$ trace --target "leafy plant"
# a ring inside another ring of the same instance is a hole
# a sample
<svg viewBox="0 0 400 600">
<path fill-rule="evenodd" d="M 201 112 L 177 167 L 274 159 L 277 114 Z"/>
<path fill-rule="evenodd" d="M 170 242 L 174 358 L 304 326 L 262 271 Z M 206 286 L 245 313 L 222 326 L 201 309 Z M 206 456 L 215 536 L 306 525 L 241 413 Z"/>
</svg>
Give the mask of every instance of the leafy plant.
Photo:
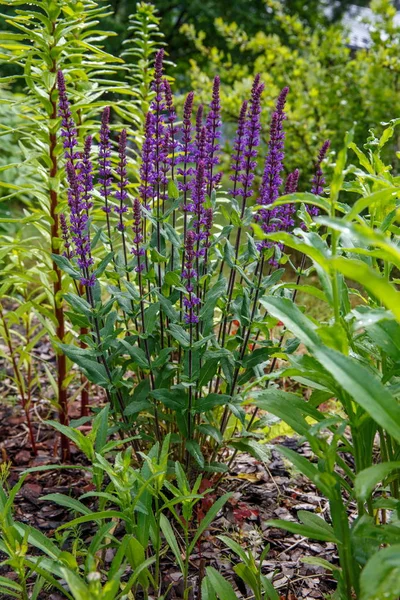
<svg viewBox="0 0 400 600">
<path fill-rule="evenodd" d="M 387 523 L 384 513 L 398 502 L 398 474 L 399 412 L 396 387 L 398 351 L 396 344 L 398 325 L 397 291 L 393 283 L 394 266 L 398 263 L 395 222 L 398 193 L 398 181 L 381 159 L 382 149 L 393 134 L 397 121 L 393 121 L 378 140 L 372 133 L 366 145 L 367 155 L 348 138 L 347 144 L 356 154 L 363 169 L 351 167 L 347 170 L 356 176 L 353 181 L 344 182 L 346 149 L 339 155 L 330 191 L 330 202 L 321 207 L 329 216 L 316 217 L 318 231 L 305 231 L 279 235 L 279 240 L 288 247 L 300 249 L 310 258 L 330 308 L 331 320 L 323 324 L 313 321 L 288 299 L 277 297 L 262 298 L 261 302 L 272 316 L 282 321 L 290 332 L 307 347 L 310 354 L 288 357 L 291 363 L 287 370 L 294 379 L 315 389 L 308 403 L 300 396 L 273 389 L 256 394 L 256 405 L 280 417 L 309 442 L 318 461 L 314 465 L 290 449 L 282 447 L 281 452 L 329 498 L 332 527 L 315 515 L 298 512 L 302 524 L 273 520 L 270 524 L 312 538 L 337 543 L 341 570 L 318 559 L 312 560 L 330 569 L 338 580 L 338 597 L 376 598 L 376 588 L 365 589 L 371 565 L 383 570 L 384 553 L 378 552 L 380 545 L 396 543 L 397 511 Z M 341 403 L 342 415 L 320 412 L 317 406 L 330 398 L 335 398 Z M 358 516 L 353 523 L 347 518 L 347 497 L 357 502 Z M 391 494 L 390 501 L 381 494 L 374 495 L 374 488 L 381 482 L 389 482 Z M 379 434 L 382 462 L 374 465 L 374 438 Z M 338 200 L 348 191 L 358 193 L 360 197 L 350 205 Z M 306 200 L 304 195 L 293 195 L 290 201 L 297 202 Z M 347 454 L 354 458 L 354 473 L 346 459 Z M 348 279 L 358 282 L 358 288 L 348 288 Z M 383 509 L 382 519 L 377 518 L 377 511 Z M 271 234 L 268 238 L 277 239 L 277 234 Z"/>
</svg>

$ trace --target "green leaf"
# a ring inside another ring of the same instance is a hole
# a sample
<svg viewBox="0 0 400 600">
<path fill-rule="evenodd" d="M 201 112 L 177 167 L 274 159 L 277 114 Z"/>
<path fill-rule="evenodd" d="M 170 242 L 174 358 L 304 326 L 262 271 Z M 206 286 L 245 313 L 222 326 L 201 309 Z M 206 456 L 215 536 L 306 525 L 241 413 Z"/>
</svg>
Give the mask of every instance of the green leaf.
<svg viewBox="0 0 400 600">
<path fill-rule="evenodd" d="M 197 426 L 197 430 L 204 434 L 204 435 L 212 437 L 218 444 L 222 444 L 223 440 L 223 437 L 220 431 L 220 430 L 213 426 L 208 424 L 202 424 Z"/>
<path fill-rule="evenodd" d="M 319 362 L 336 380 L 339 384 L 358 404 L 364 408 L 379 425 L 400 441 L 400 407 L 396 400 L 382 384 L 372 371 L 354 359 L 350 358 L 322 345 L 322 341 L 317 335 L 313 325 L 292 302 L 286 299 L 271 297 L 263 303 L 275 318 L 282 320 L 289 329 L 312 351 Z"/>
<path fill-rule="evenodd" d="M 156 248 L 152 248 L 151 251 L 151 261 L 154 263 L 166 263 L 168 260 L 169 259 L 165 256 L 159 253 Z"/>
<path fill-rule="evenodd" d="M 400 543 L 383 549 L 372 556 L 368 561 L 361 574 L 360 581 L 361 592 L 360 595 L 360 600 L 397 600 L 400 594 Z"/>
<path fill-rule="evenodd" d="M 339 543 L 333 532 L 332 528 L 320 518 L 312 515 L 318 520 L 325 524 L 328 529 L 325 528 L 324 525 L 320 526 L 314 523 L 308 524 L 301 524 L 289 521 L 281 520 L 273 520 L 267 521 L 267 525 L 288 531 L 294 534 L 300 535 L 307 538 L 321 541 Z M 298 511 L 302 513 L 306 511 Z"/>
<path fill-rule="evenodd" d="M 73 595 L 76 600 L 86 600 L 90 597 L 90 593 L 89 588 L 83 580 L 78 574 L 66 568 L 61 568 L 62 575 L 67 583 L 69 588 Z"/>
<path fill-rule="evenodd" d="M 63 295 L 65 299 L 75 311 L 89 318 L 89 320 L 92 316 L 92 309 L 89 303 L 83 298 L 75 294 L 69 293 Z"/>
<path fill-rule="evenodd" d="M 176 272 L 170 271 L 165 274 L 165 276 L 164 281 L 166 285 L 171 286 L 178 287 L 182 286 L 182 282 L 181 278 Z"/>
<path fill-rule="evenodd" d="M 331 260 L 332 266 L 341 272 L 345 277 L 357 282 L 364 286 L 374 296 L 378 298 L 388 308 L 392 311 L 398 321 L 400 321 L 400 292 L 390 283 L 383 277 L 378 274 L 375 270 L 362 261 L 343 257 L 339 257 Z"/>
<path fill-rule="evenodd" d="M 197 528 L 196 532 L 192 541 L 187 551 L 191 554 L 196 545 L 198 540 L 216 517 L 218 513 L 233 494 L 231 493 L 227 493 L 217 499 L 208 511 L 204 518 L 201 521 Z"/>
<path fill-rule="evenodd" d="M 222 535 L 217 536 L 218 540 L 219 539 L 235 553 L 241 559 L 243 563 L 248 563 L 248 557 L 244 549 L 236 542 L 230 538 L 226 536 Z"/>
<path fill-rule="evenodd" d="M 179 190 L 177 186 L 173 180 L 170 180 L 168 183 L 168 196 L 173 199 L 175 200 L 179 198 Z"/>
<path fill-rule="evenodd" d="M 180 388 L 178 389 L 171 389 L 162 388 L 160 389 L 151 391 L 150 395 L 158 401 L 162 402 L 166 407 L 176 411 L 180 411 L 187 409 L 188 403 L 186 390 Z"/>
<path fill-rule="evenodd" d="M 375 487 L 380 482 L 381 482 L 392 473 L 400 470 L 400 461 L 395 461 L 393 462 L 381 463 L 370 467 L 362 471 L 356 475 L 355 484 L 355 492 L 358 499 L 365 501 L 369 498 Z"/>
<path fill-rule="evenodd" d="M 179 314 L 175 309 L 172 304 L 170 300 L 164 297 L 160 292 L 156 292 L 164 313 L 172 323 L 174 323 L 179 320 Z"/>
<path fill-rule="evenodd" d="M 176 324 L 170 324 L 168 331 L 169 331 L 176 341 L 184 347 L 184 348 L 188 348 L 190 344 L 190 337 L 188 333 L 180 326 Z"/>
<path fill-rule="evenodd" d="M 64 256 L 57 254 L 52 254 L 51 256 L 53 261 L 59 268 L 61 270 L 71 276 L 74 280 L 79 280 L 82 276 L 81 272 L 75 268 L 73 266 L 68 258 Z"/>
<path fill-rule="evenodd" d="M 204 397 L 197 399 L 194 405 L 194 410 L 197 412 L 206 412 L 213 409 L 215 406 L 219 406 L 227 404 L 232 401 L 232 397 L 228 395 L 211 393 Z"/>
<path fill-rule="evenodd" d="M 181 552 L 176 538 L 172 528 L 169 521 L 165 515 L 161 513 L 160 522 L 160 526 L 166 540 L 170 548 L 174 555 L 178 565 L 182 573 L 184 573 L 184 564 L 181 556 Z"/>
<path fill-rule="evenodd" d="M 237 600 L 237 596 L 234 590 L 229 582 L 225 580 L 223 576 L 215 569 L 212 567 L 207 567 L 206 569 L 207 577 L 213 590 L 214 590 L 217 596 L 221 600 Z"/>
<path fill-rule="evenodd" d="M 142 349 L 137 346 L 131 345 L 128 341 L 124 340 L 120 340 L 120 342 L 125 348 L 129 355 L 140 368 L 149 369 L 150 366 L 145 353 Z"/>
<path fill-rule="evenodd" d="M 67 528 L 72 528 L 78 525 L 92 521 L 96 522 L 101 520 L 106 519 L 116 518 L 120 520 L 123 519 L 123 513 L 115 510 L 104 510 L 106 511 L 94 512 L 88 515 L 84 515 L 66 523 L 57 528 L 57 532 Z"/>
<path fill-rule="evenodd" d="M 398 187 L 391 186 L 382 190 L 379 190 L 367 196 L 361 198 L 355 202 L 352 208 L 346 216 L 344 217 L 346 221 L 351 221 L 357 216 L 364 210 L 374 204 L 381 208 L 387 204 L 395 201 L 398 196 L 400 192 Z"/>
<path fill-rule="evenodd" d="M 203 454 L 202 453 L 199 444 L 194 440 L 187 440 L 185 445 L 187 450 L 191 456 L 195 459 L 198 465 L 202 468 L 203 468 L 205 463 Z"/>
<path fill-rule="evenodd" d="M 310 479 L 321 491 L 324 494 L 329 498 L 331 494 L 330 493 L 330 488 L 326 486 L 324 482 L 321 482 L 320 474 L 318 468 L 307 459 L 296 452 L 286 447 L 282 446 L 278 446 L 278 450 L 293 464 L 298 471 Z"/>
<path fill-rule="evenodd" d="M 40 500 L 47 500 L 68 508 L 76 512 L 88 515 L 91 514 L 92 511 L 81 502 L 78 500 L 65 495 L 60 493 L 53 493 L 41 497 Z"/>
<path fill-rule="evenodd" d="M 295 431 L 299 434 L 305 436 L 309 433 L 310 426 L 304 417 L 309 416 L 319 421 L 324 418 L 319 411 L 311 406 L 300 397 L 294 394 L 275 389 L 269 389 L 255 394 L 255 405 L 260 408 L 273 414 L 283 420 Z"/>
<path fill-rule="evenodd" d="M 114 256 L 114 252 L 110 252 L 102 259 L 95 271 L 94 274 L 97 278 L 101 276 L 110 262 L 112 261 Z"/>
<path fill-rule="evenodd" d="M 330 197 L 331 203 L 335 204 L 337 200 L 344 181 L 345 169 L 347 157 L 347 150 L 349 145 L 352 141 L 354 131 L 352 130 L 346 133 L 345 140 L 345 144 L 343 148 L 339 151 L 337 158 L 333 175 L 330 187 Z"/>
</svg>

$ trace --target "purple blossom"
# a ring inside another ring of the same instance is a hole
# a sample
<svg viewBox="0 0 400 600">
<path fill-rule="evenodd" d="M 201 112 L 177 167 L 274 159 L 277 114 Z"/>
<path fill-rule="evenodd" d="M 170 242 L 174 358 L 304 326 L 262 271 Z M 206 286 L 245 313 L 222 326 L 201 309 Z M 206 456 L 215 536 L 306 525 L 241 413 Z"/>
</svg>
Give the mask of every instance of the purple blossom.
<svg viewBox="0 0 400 600">
<path fill-rule="evenodd" d="M 200 161 L 196 167 L 195 176 L 191 187 L 192 193 L 190 202 L 184 206 L 184 210 L 193 214 L 194 217 L 193 224 L 196 230 L 195 238 L 199 243 L 204 237 L 203 233 L 201 230 L 202 221 L 204 210 L 204 205 L 206 193 L 205 162 Z M 198 251 L 197 256 L 204 254 L 204 251 Z"/>
<path fill-rule="evenodd" d="M 299 176 L 300 173 L 298 169 L 294 169 L 296 170 L 294 171 L 288 175 L 285 186 L 285 195 L 291 194 L 297 192 Z"/>
<path fill-rule="evenodd" d="M 132 227 L 134 235 L 133 242 L 133 246 L 131 250 L 132 254 L 137 257 L 137 266 L 135 270 L 140 273 L 144 268 L 145 264 L 140 262 L 140 257 L 144 256 L 145 252 L 144 248 L 140 245 L 143 243 L 142 224 L 141 207 L 139 199 L 135 197 L 133 205 L 133 227 Z"/>
<path fill-rule="evenodd" d="M 238 125 L 235 139 L 233 147 L 232 160 L 231 168 L 233 173 L 230 177 L 231 181 L 233 181 L 233 188 L 231 192 L 234 198 L 241 195 L 243 190 L 237 187 L 239 181 L 243 160 L 243 153 L 245 148 L 246 140 L 245 130 L 248 102 L 244 100 L 239 114 Z"/>
<path fill-rule="evenodd" d="M 260 141 L 261 121 L 260 123 L 261 107 L 261 96 L 264 89 L 264 84 L 260 83 L 260 75 L 256 75 L 251 92 L 251 96 L 249 109 L 245 126 L 245 134 L 244 147 L 242 155 L 242 161 L 240 166 L 242 172 L 238 178 L 242 185 L 241 194 L 243 196 L 242 217 L 243 217 L 247 199 L 253 194 L 252 185 L 255 177 L 254 173 L 257 163 L 258 148 Z"/>
<path fill-rule="evenodd" d="M 60 214 L 60 226 L 62 237 L 64 241 L 64 247 L 65 251 L 63 252 L 63 256 L 68 257 L 66 258 L 71 259 L 73 255 L 73 253 L 70 249 L 71 247 L 69 231 L 69 226 L 66 218 L 64 214 Z"/>
<path fill-rule="evenodd" d="M 196 113 L 195 126 L 195 141 L 193 149 L 193 159 L 196 163 L 204 158 L 204 151 L 205 137 L 202 141 L 203 131 L 203 106 L 201 103 L 198 108 Z"/>
<path fill-rule="evenodd" d="M 150 210 L 150 201 L 153 200 L 155 192 L 154 188 L 156 179 L 154 168 L 154 164 L 155 154 L 153 134 L 154 128 L 154 116 L 151 112 L 147 112 L 144 135 L 144 141 L 142 147 L 140 173 L 140 179 L 141 181 L 139 189 L 140 194 L 143 204 L 147 210 Z"/>
<path fill-rule="evenodd" d="M 280 206 L 279 217 L 280 220 L 279 229 L 285 231 L 290 231 L 295 223 L 294 219 L 296 210 L 295 204 L 289 203 Z M 285 195 L 294 193 L 297 191 L 300 171 L 296 168 L 293 172 L 288 175 L 285 185 Z"/>
<path fill-rule="evenodd" d="M 284 110 L 286 99 L 290 88 L 284 87 L 278 98 L 275 111 L 272 116 L 268 149 L 260 192 L 260 204 L 267 206 L 271 205 L 279 196 L 282 179 L 284 152 L 284 145 L 285 135 L 283 127 L 283 123 L 286 118 Z M 271 210 L 261 209 L 256 216 L 256 220 L 260 222 L 262 230 L 267 233 L 279 230 L 281 225 L 281 221 L 286 209 L 281 206 L 277 206 Z M 259 250 L 271 246 L 271 242 L 264 241 L 258 244 Z M 270 262 L 274 264 L 273 258 Z"/>
<path fill-rule="evenodd" d="M 168 142 L 166 150 L 168 155 L 172 155 L 168 159 L 168 163 L 171 167 L 171 172 L 172 180 L 174 177 L 174 168 L 178 161 L 177 154 L 179 147 L 177 139 L 178 128 L 176 124 L 177 117 L 174 105 L 172 92 L 170 84 L 166 78 L 163 81 L 167 115 L 166 119 L 167 123 Z"/>
<path fill-rule="evenodd" d="M 193 309 L 200 304 L 200 300 L 193 292 L 193 280 L 197 278 L 197 272 L 193 267 L 193 263 L 196 255 L 194 247 L 196 239 L 194 231 L 190 230 L 186 233 L 185 246 L 185 256 L 184 267 L 182 271 L 182 277 L 188 296 L 183 298 L 183 304 L 186 310 L 184 317 L 185 324 L 195 324 L 199 322 L 197 315 L 193 311 Z"/>
<path fill-rule="evenodd" d="M 68 181 L 69 185 L 68 194 L 68 202 L 70 210 L 70 230 L 75 250 L 75 255 L 77 258 L 77 263 L 82 272 L 81 284 L 91 288 L 95 283 L 95 275 L 91 272 L 90 267 L 94 264 L 91 255 L 90 243 L 88 231 L 88 219 L 82 198 L 83 187 L 77 175 L 76 170 L 72 162 L 68 161 L 66 167 Z"/>
<path fill-rule="evenodd" d="M 206 153 L 206 178 L 208 186 L 208 192 L 211 196 L 211 192 L 215 185 L 215 174 L 213 174 L 214 167 L 218 165 L 220 161 L 218 154 L 220 147 L 219 140 L 221 136 L 221 127 L 222 123 L 221 116 L 220 91 L 220 78 L 217 74 L 214 79 L 213 85 L 212 98 L 209 111 L 206 118 L 206 145 L 205 149 Z"/>
<path fill-rule="evenodd" d="M 162 168 L 162 163 L 166 162 L 168 154 L 164 139 L 166 129 L 165 125 L 163 112 L 167 109 L 164 100 L 164 90 L 163 69 L 164 49 L 162 48 L 157 53 L 155 58 L 154 77 L 152 87 L 155 95 L 150 106 L 154 119 L 151 124 L 152 131 L 151 131 L 154 141 L 154 166 L 156 189 L 158 197 L 160 197 L 160 186 L 167 183 L 165 172 Z"/>
<path fill-rule="evenodd" d="M 112 177 L 111 164 L 111 154 L 112 148 L 110 140 L 110 131 L 109 127 L 110 113 L 110 108 L 106 107 L 102 114 L 100 133 L 99 156 L 99 178 L 98 180 L 101 186 L 100 191 L 101 196 L 104 198 L 104 205 L 102 209 L 107 215 L 107 223 L 108 221 L 108 216 L 111 211 L 111 208 L 108 203 L 108 200 L 111 194 Z"/>
<path fill-rule="evenodd" d="M 289 88 L 285 87 L 281 92 L 278 98 L 275 111 L 272 116 L 270 131 L 269 148 L 266 160 L 264 173 L 260 191 L 261 195 L 261 204 L 268 205 L 272 204 L 279 196 L 279 188 L 282 183 L 282 179 L 284 152 L 284 145 L 285 135 L 283 127 L 283 121 L 287 118 L 284 109 Z"/>
<path fill-rule="evenodd" d="M 324 191 L 324 186 L 326 182 L 323 173 L 321 166 L 323 161 L 325 158 L 329 149 L 331 143 L 330 140 L 326 140 L 323 144 L 318 155 L 317 160 L 315 164 L 315 172 L 314 176 L 312 180 L 312 184 L 311 193 L 317 195 L 321 195 Z M 312 205 L 307 205 L 307 210 L 311 217 L 315 217 L 319 215 L 319 207 Z"/>
<path fill-rule="evenodd" d="M 88 135 L 86 138 L 84 144 L 84 151 L 81 160 L 79 164 L 80 173 L 80 177 L 82 184 L 83 189 L 82 194 L 82 205 L 87 213 L 91 209 L 93 205 L 91 193 L 93 189 L 93 166 L 90 157 L 91 150 L 92 144 L 92 136 Z"/>
<path fill-rule="evenodd" d="M 183 112 L 182 139 L 181 145 L 182 147 L 182 155 L 180 161 L 184 167 L 177 169 L 178 175 L 183 176 L 183 181 L 178 181 L 178 188 L 183 192 L 188 192 L 190 185 L 187 178 L 194 174 L 194 171 L 192 167 L 188 166 L 192 160 L 191 152 L 192 134 L 192 126 L 191 121 L 193 106 L 194 92 L 189 92 L 185 100 Z"/>
<path fill-rule="evenodd" d="M 77 136 L 77 131 L 75 123 L 72 116 L 66 90 L 65 80 L 62 71 L 58 71 L 57 76 L 57 80 L 59 95 L 59 106 L 58 115 L 62 118 L 61 127 L 61 136 L 63 139 L 63 146 L 65 150 L 64 156 L 68 160 L 73 162 L 80 159 L 80 154 L 73 149 L 78 145 Z"/>
<path fill-rule="evenodd" d="M 114 211 L 119 215 L 119 222 L 116 228 L 121 232 L 125 231 L 125 226 L 123 222 L 122 215 L 128 211 L 128 208 L 125 202 L 128 198 L 127 185 L 128 187 L 127 170 L 127 134 L 126 129 L 123 129 L 120 134 L 118 144 L 118 155 L 119 159 L 116 171 L 118 178 L 117 185 L 118 189 L 115 193 L 115 198 L 119 201 L 119 205 L 114 207 Z"/>
</svg>

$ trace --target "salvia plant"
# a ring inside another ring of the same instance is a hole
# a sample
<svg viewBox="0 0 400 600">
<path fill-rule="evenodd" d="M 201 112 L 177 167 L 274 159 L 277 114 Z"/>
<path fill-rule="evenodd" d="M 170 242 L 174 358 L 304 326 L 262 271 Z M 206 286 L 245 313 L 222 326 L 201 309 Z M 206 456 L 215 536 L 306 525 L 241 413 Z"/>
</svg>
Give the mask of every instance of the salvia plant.
<svg viewBox="0 0 400 600">
<path fill-rule="evenodd" d="M 259 452 L 250 430 L 259 423 L 248 425 L 242 405 L 247 389 L 263 374 L 263 366 L 279 346 L 271 334 L 260 299 L 272 287 L 277 285 L 284 270 L 278 268 L 284 245 L 254 238 L 252 223 L 263 235 L 281 229 L 292 231 L 296 217 L 293 204 L 282 204 L 270 209 L 284 190 L 284 140 L 285 104 L 290 89 L 283 88 L 273 113 L 263 176 L 258 186 L 255 178 L 260 142 L 260 120 L 263 86 L 257 75 L 250 96 L 241 109 L 232 158 L 232 210 L 226 210 L 227 193 L 221 191 L 220 153 L 222 130 L 218 75 L 214 80 L 209 107 L 195 106 L 194 93 L 189 93 L 184 103 L 182 124 L 178 124 L 171 88 L 163 70 L 164 49 L 156 54 L 150 109 L 147 113 L 142 147 L 139 184 L 133 191 L 127 177 L 127 131 L 121 130 L 114 153 L 110 128 L 110 110 L 107 106 L 102 113 L 98 149 L 91 153 L 92 137 L 87 136 L 81 150 L 63 73 L 58 73 L 59 107 L 67 182 L 68 210 L 62 215 L 64 252 L 52 257 L 76 284 L 64 297 L 71 306 L 74 324 L 81 323 L 87 333 L 79 337 L 85 348 L 72 344 L 60 344 L 61 350 L 80 366 L 88 379 L 104 388 L 115 418 L 129 435 L 137 432 L 139 449 L 170 432 L 175 457 L 211 471 L 223 471 L 224 464 L 216 460 L 229 446 Z M 329 144 L 325 144 L 318 159 L 313 189 L 323 190 L 321 163 Z M 285 186 L 287 193 L 296 192 L 299 172 L 288 174 Z M 259 206 L 254 215 L 248 199 Z M 91 214 L 99 206 L 101 213 Z M 224 226 L 224 215 L 230 219 Z"/>
</svg>

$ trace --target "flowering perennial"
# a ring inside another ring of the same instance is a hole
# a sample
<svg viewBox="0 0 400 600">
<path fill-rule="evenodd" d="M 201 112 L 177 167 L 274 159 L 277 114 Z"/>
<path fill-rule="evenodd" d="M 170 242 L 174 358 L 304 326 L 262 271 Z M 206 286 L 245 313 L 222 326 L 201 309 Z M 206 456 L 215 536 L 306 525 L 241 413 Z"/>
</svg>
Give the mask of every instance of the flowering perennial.
<svg viewBox="0 0 400 600">
<path fill-rule="evenodd" d="M 77 259 L 77 263 L 83 274 L 81 278 L 81 284 L 88 287 L 92 287 L 95 283 L 95 278 L 94 274 L 90 272 L 90 268 L 93 264 L 93 259 L 91 255 L 89 236 L 87 227 L 88 219 L 82 200 L 82 186 L 72 161 L 68 161 L 66 167 L 68 183 L 69 183 L 68 198 L 68 202 L 70 210 L 70 229 Z"/>
<path fill-rule="evenodd" d="M 196 240 L 196 236 L 193 230 L 189 230 L 186 235 L 185 244 L 185 257 L 184 268 L 182 272 L 182 278 L 185 282 L 185 286 L 188 296 L 185 296 L 183 300 L 183 304 L 186 310 L 184 317 L 185 324 L 194 324 L 199 322 L 199 320 L 193 309 L 199 305 L 200 300 L 194 292 L 194 281 L 198 275 L 197 271 L 193 267 L 194 260 L 196 255 L 196 252 L 194 248 Z"/>
<path fill-rule="evenodd" d="M 145 255 L 145 251 L 142 245 L 143 241 L 142 225 L 141 208 L 140 202 L 138 198 L 135 198 L 133 205 L 133 227 L 132 227 L 134 235 L 133 242 L 133 246 L 131 250 L 132 254 L 137 257 L 137 265 L 135 268 L 136 272 L 142 272 L 145 266 L 140 260 L 140 257 Z"/>
<path fill-rule="evenodd" d="M 192 161 L 192 133 L 193 129 L 191 121 L 194 97 L 194 92 L 190 92 L 186 97 L 183 110 L 183 119 L 182 130 L 181 153 L 180 163 L 183 165 L 177 169 L 177 173 L 183 178 L 178 183 L 178 189 L 185 193 L 191 188 L 188 179 L 194 173 L 194 169 L 189 165 Z"/>
<path fill-rule="evenodd" d="M 111 194 L 112 175 L 111 166 L 111 154 L 112 148 L 110 138 L 109 119 L 110 121 L 110 108 L 106 107 L 102 114 L 100 133 L 99 156 L 99 176 L 98 180 L 100 185 L 100 193 L 104 200 L 104 204 L 102 210 L 108 215 L 111 211 L 108 201 Z M 108 217 L 107 215 L 107 224 L 109 224 Z"/>
<path fill-rule="evenodd" d="M 86 137 L 84 144 L 84 150 L 81 161 L 78 166 L 80 170 L 80 177 L 82 184 L 82 206 L 88 215 L 89 210 L 92 208 L 93 204 L 91 196 L 91 193 L 93 189 L 93 166 L 90 157 L 92 142 L 92 138 L 90 135 Z"/>
<path fill-rule="evenodd" d="M 282 179 L 284 152 L 284 143 L 285 135 L 283 127 L 284 120 L 287 118 L 284 109 L 289 88 L 285 87 L 281 92 L 278 98 L 275 111 L 272 116 L 268 149 L 260 191 L 260 197 L 259 204 L 269 206 L 279 197 Z M 277 206 L 271 210 L 265 209 L 261 209 L 256 216 L 256 220 L 260 221 L 262 230 L 266 233 L 280 230 L 283 216 L 285 215 L 286 209 L 281 206 Z M 258 244 L 259 250 L 271 247 L 270 241 L 263 241 Z M 271 258 L 271 264 L 275 264 L 275 259 Z"/>
<path fill-rule="evenodd" d="M 245 129 L 247 108 L 249 103 L 245 100 L 242 104 L 239 115 L 237 131 L 233 146 L 232 160 L 231 167 L 233 174 L 229 176 L 232 182 L 233 180 L 233 188 L 231 191 L 232 196 L 235 197 L 240 196 L 243 190 L 237 187 L 240 180 L 240 175 L 243 163 L 243 155 L 245 148 L 246 140 Z"/>
<path fill-rule="evenodd" d="M 118 154 L 119 160 L 116 172 L 118 178 L 117 185 L 118 189 L 115 194 L 115 198 L 119 201 L 119 205 L 114 207 L 114 211 L 119 215 L 119 222 L 116 228 L 121 232 L 125 231 L 125 226 L 123 222 L 122 215 L 128 211 L 128 207 L 126 203 L 128 196 L 127 187 L 128 183 L 127 174 L 127 136 L 126 129 L 123 129 L 119 137 L 118 150 Z"/>
<path fill-rule="evenodd" d="M 198 323 L 198 308 L 206 291 L 201 289 L 200 276 L 207 274 L 213 221 L 213 208 L 206 204 L 206 199 L 218 185 L 222 174 L 214 171 L 219 162 L 221 127 L 220 78 L 214 77 L 211 103 L 204 124 L 202 103 L 198 106 L 194 126 L 192 122 L 194 95 L 191 91 L 184 101 L 182 125 L 178 128 L 177 117 L 170 84 L 163 74 L 164 49 L 156 54 L 154 79 L 152 87 L 155 94 L 146 117 L 141 155 L 139 195 L 133 200 L 133 216 L 131 254 L 136 259 L 135 271 L 140 274 L 148 264 L 147 247 L 143 209 L 156 211 L 159 217 L 161 199 L 164 214 L 168 179 L 177 176 L 177 186 L 182 194 L 184 218 L 181 271 L 181 276 L 186 293 L 181 299 L 185 324 Z M 88 227 L 89 211 L 93 204 L 93 168 L 90 158 L 93 137 L 87 136 L 82 154 L 77 151 L 77 134 L 66 93 L 63 75 L 58 73 L 58 84 L 60 95 L 59 113 L 62 118 L 62 132 L 69 186 L 70 228 L 65 217 L 61 217 L 60 223 L 66 256 L 71 258 L 73 253 L 82 272 L 82 284 L 93 286 L 95 279 L 90 270 L 93 264 Z M 283 179 L 285 103 L 289 90 L 286 86 L 280 93 L 272 116 L 266 161 L 257 203 L 261 205 L 255 217 L 265 233 L 290 230 L 295 224 L 295 204 L 288 204 L 269 208 L 280 196 Z M 232 197 L 242 197 L 241 215 L 243 219 L 247 199 L 252 196 L 258 155 L 260 150 L 261 116 L 261 101 L 264 88 L 260 75 L 255 76 L 249 100 L 245 100 L 241 106 L 231 160 Z M 111 166 L 110 109 L 106 107 L 102 114 L 99 145 L 98 182 L 110 238 L 110 197 L 117 201 L 114 211 L 119 217 L 117 229 L 121 232 L 126 266 L 126 227 L 122 217 L 128 210 L 127 147 L 127 131 L 123 129 L 118 138 L 118 160 L 115 172 L 115 191 Z M 329 148 L 329 142 L 325 142 L 318 156 L 312 190 L 316 194 L 322 193 L 324 182 L 321 164 Z M 298 189 L 299 173 L 297 169 L 286 177 L 284 194 L 292 194 Z M 167 228 L 159 218 L 153 228 L 157 233 L 157 250 L 160 255 L 162 238 L 166 239 Z M 239 227 L 235 247 L 235 260 L 239 257 L 241 227 Z M 262 241 L 256 245 L 261 252 L 272 245 L 270 241 Z M 231 298 L 235 281 L 232 272 L 228 290 Z M 161 285 L 162 273 L 159 261 L 157 285 Z M 315 207 L 310 207 L 309 214 L 317 214 Z M 69 232 L 70 230 L 74 249 L 72 254 Z M 177 218 L 174 211 L 172 222 L 174 227 Z M 276 258 L 271 258 L 270 264 L 277 264 Z M 275 247 L 283 249 L 278 242 Z"/>
<path fill-rule="evenodd" d="M 317 161 L 315 165 L 315 172 L 314 176 L 312 180 L 312 184 L 311 193 L 317 195 L 321 195 L 324 190 L 325 180 L 321 166 L 323 161 L 326 156 L 330 146 L 330 140 L 326 140 L 323 144 L 318 155 Z M 307 209 L 311 217 L 319 216 L 319 210 L 317 206 L 313 205 L 307 205 Z"/>
<path fill-rule="evenodd" d="M 248 116 L 245 125 L 245 137 L 244 146 L 241 163 L 241 173 L 239 177 L 242 187 L 239 194 L 243 197 L 242 212 L 243 217 L 247 199 L 253 194 L 252 185 L 255 177 L 254 172 L 257 162 L 258 148 L 260 141 L 260 137 L 261 125 L 260 121 L 261 109 L 261 96 L 264 89 L 264 84 L 260 83 L 260 76 L 256 75 L 252 88 Z"/>
<path fill-rule="evenodd" d="M 64 76 L 61 70 L 57 72 L 57 80 L 59 95 L 59 106 L 58 115 L 62 118 L 61 127 L 61 136 L 63 139 L 63 146 L 65 150 L 64 156 L 67 160 L 74 161 L 80 158 L 80 153 L 75 151 L 75 147 L 78 145 L 77 136 L 77 129 L 71 113 L 70 106 L 67 96 Z"/>
<path fill-rule="evenodd" d="M 209 111 L 206 118 L 206 139 L 205 150 L 207 158 L 206 167 L 206 179 L 208 186 L 208 193 L 210 195 L 213 188 L 219 183 L 220 175 L 214 173 L 214 167 L 218 165 L 220 161 L 218 153 L 220 146 L 219 140 L 221 136 L 221 127 L 222 123 L 221 116 L 220 91 L 220 78 L 217 74 L 214 79 L 213 85 L 212 98 Z"/>
</svg>

